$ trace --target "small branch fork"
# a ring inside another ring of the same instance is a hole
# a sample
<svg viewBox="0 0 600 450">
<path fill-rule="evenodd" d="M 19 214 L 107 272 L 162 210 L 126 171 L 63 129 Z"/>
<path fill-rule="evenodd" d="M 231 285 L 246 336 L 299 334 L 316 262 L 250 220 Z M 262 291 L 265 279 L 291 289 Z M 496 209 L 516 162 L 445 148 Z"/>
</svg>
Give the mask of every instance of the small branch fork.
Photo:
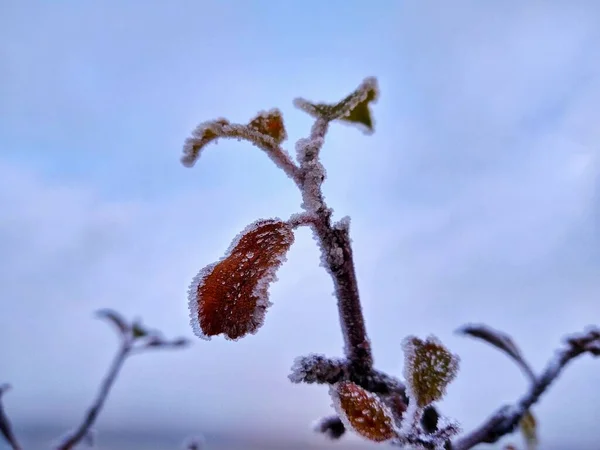
<svg viewBox="0 0 600 450">
<path fill-rule="evenodd" d="M 600 327 L 591 327 L 582 333 L 570 336 L 565 339 L 565 346 L 557 351 L 539 377 L 535 377 L 528 391 L 513 405 L 500 408 L 477 428 L 469 433 L 457 439 L 452 445 L 451 450 L 467 450 L 481 443 L 495 443 L 503 436 L 512 432 L 530 407 L 537 403 L 540 398 L 557 378 L 568 363 L 584 353 L 588 353 L 595 357 L 600 356 Z"/>
<path fill-rule="evenodd" d="M 116 327 L 120 340 L 120 345 L 106 374 L 102 381 L 98 392 L 82 421 L 73 432 L 69 433 L 60 443 L 55 446 L 56 450 L 70 450 L 83 441 L 91 437 L 92 427 L 97 419 L 116 379 L 128 357 L 150 350 L 165 349 L 176 349 L 186 347 L 189 343 L 187 339 L 181 338 L 170 340 L 164 339 L 159 331 L 146 329 L 138 322 L 128 323 L 116 312 L 109 310 L 102 310 L 97 313 L 98 316 L 109 321 Z M 13 450 L 22 450 L 15 436 L 10 422 L 3 408 L 2 395 L 8 390 L 9 386 L 5 385 L 0 388 L 0 432 Z"/>
</svg>

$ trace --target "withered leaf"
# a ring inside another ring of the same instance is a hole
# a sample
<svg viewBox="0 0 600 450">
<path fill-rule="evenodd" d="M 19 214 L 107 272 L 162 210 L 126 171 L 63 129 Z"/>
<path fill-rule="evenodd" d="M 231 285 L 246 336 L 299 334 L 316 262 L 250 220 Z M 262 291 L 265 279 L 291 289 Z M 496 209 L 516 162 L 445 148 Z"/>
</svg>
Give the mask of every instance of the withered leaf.
<svg viewBox="0 0 600 450">
<path fill-rule="evenodd" d="M 236 340 L 250 333 L 255 333 L 263 323 L 265 312 L 269 305 L 268 294 L 269 284 L 276 279 L 275 273 L 284 260 L 287 252 L 295 239 L 291 226 L 286 222 L 276 219 L 258 220 L 250 225 L 235 239 L 225 257 L 221 260 L 204 268 L 193 281 L 189 293 L 189 304 L 192 327 L 197 335 L 202 338 L 223 334 L 227 338 Z"/>
</svg>

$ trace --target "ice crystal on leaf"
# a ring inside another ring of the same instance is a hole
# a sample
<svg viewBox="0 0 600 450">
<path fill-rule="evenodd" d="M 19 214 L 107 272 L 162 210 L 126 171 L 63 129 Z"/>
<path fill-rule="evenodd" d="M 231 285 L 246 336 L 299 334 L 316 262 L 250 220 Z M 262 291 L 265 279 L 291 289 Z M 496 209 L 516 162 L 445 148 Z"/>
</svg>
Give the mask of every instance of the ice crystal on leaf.
<svg viewBox="0 0 600 450">
<path fill-rule="evenodd" d="M 272 137 L 277 144 L 282 143 L 287 137 L 285 128 L 283 122 L 283 118 L 281 112 L 277 109 L 273 109 L 267 112 L 260 112 L 248 125 L 248 127 L 254 129 L 260 133 Z"/>
<path fill-rule="evenodd" d="M 222 334 L 227 338 L 236 340 L 250 333 L 255 333 L 263 323 L 265 311 L 270 305 L 268 298 L 268 288 L 270 283 L 276 280 L 276 271 L 284 261 L 287 252 L 294 240 L 294 236 L 291 225 L 278 219 L 261 219 L 247 227 L 232 243 L 225 257 L 218 262 L 205 267 L 194 279 L 189 289 L 189 304 L 191 324 L 197 336 L 207 339 L 211 336 Z"/>
<path fill-rule="evenodd" d="M 199 157 L 202 149 L 208 144 L 216 139 L 223 134 L 223 127 L 229 124 L 229 120 L 222 118 L 213 121 L 205 122 L 197 126 L 192 133 L 192 136 L 185 140 L 183 151 L 184 155 L 181 159 L 182 164 L 187 167 L 192 167 Z"/>
<path fill-rule="evenodd" d="M 199 158 L 204 147 L 219 138 L 231 138 L 239 140 L 246 140 L 267 153 L 273 162 L 297 182 L 297 168 L 293 163 L 290 156 L 279 144 L 286 139 L 286 132 L 280 110 L 274 109 L 267 112 L 261 112 L 246 125 L 231 123 L 227 120 L 222 118 L 200 124 L 185 141 L 181 161 L 184 166 L 192 167 Z"/>
<path fill-rule="evenodd" d="M 377 442 L 389 441 L 396 436 L 392 414 L 387 407 L 376 395 L 349 381 L 343 381 L 333 385 L 330 389 L 330 394 L 334 402 L 333 406 L 346 426 L 365 438 Z"/>
<path fill-rule="evenodd" d="M 329 121 L 340 120 L 359 126 L 367 133 L 372 133 L 374 127 L 372 115 L 368 105 L 377 101 L 379 93 L 377 81 L 374 77 L 370 77 L 365 79 L 357 89 L 338 103 L 334 104 L 330 104 L 320 103 L 316 104 L 300 98 L 294 100 L 294 105 L 312 116 L 318 118 L 323 118 Z"/>
<path fill-rule="evenodd" d="M 411 403 L 419 408 L 423 408 L 443 397 L 446 387 L 456 376 L 459 364 L 459 357 L 449 352 L 435 336 L 428 337 L 425 341 L 413 336 L 408 336 L 404 342 L 405 364 L 404 373 L 407 383 L 407 393 L 411 399 Z"/>
</svg>

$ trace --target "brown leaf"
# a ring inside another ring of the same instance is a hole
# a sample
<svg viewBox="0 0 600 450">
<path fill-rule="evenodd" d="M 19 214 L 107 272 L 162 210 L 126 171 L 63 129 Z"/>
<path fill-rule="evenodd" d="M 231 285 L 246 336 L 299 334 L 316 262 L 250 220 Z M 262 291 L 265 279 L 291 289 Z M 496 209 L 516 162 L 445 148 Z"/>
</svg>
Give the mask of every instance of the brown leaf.
<svg viewBox="0 0 600 450">
<path fill-rule="evenodd" d="M 454 379 L 458 370 L 459 358 L 448 351 L 437 338 L 431 336 L 424 341 L 414 336 L 410 336 L 404 341 L 405 363 L 405 376 L 410 393 L 415 397 L 418 407 L 422 408 L 442 398 L 445 393 L 446 386 Z"/>
<path fill-rule="evenodd" d="M 277 144 L 279 144 L 285 140 L 287 136 L 286 133 L 281 112 L 277 109 L 269 110 L 271 111 L 259 113 L 259 115 L 249 122 L 248 127 L 257 131 L 274 139 Z"/>
<path fill-rule="evenodd" d="M 294 240 L 293 230 L 288 223 L 276 219 L 260 220 L 249 226 L 234 240 L 225 258 L 218 262 L 204 268 L 193 281 L 189 293 L 189 302 L 191 323 L 196 334 L 202 338 L 223 334 L 228 338 L 235 340 L 249 333 L 255 333 L 263 323 L 265 311 L 270 304 L 268 297 L 268 284 L 276 279 L 275 273 L 284 260 L 287 252 Z"/>
<path fill-rule="evenodd" d="M 381 442 L 389 440 L 397 436 L 394 428 L 392 414 L 383 403 L 376 395 L 349 381 L 343 381 L 335 384 L 330 390 L 330 394 L 334 400 L 334 406 L 340 416 L 348 426 L 360 435 L 372 441 Z"/>
</svg>

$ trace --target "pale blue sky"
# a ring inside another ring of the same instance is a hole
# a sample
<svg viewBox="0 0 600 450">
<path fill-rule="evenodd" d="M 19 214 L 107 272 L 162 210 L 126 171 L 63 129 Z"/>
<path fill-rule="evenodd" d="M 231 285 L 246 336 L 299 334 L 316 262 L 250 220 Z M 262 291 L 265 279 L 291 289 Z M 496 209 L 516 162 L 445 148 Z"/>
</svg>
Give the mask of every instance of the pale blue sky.
<svg viewBox="0 0 600 450">
<path fill-rule="evenodd" d="M 291 106 L 294 96 L 329 102 L 342 98 L 366 76 L 378 76 L 382 95 L 374 109 L 377 130 L 372 137 L 344 125 L 333 125 L 322 156 L 328 172 L 324 193 L 339 217 L 350 214 L 359 282 L 378 367 L 401 375 L 401 339 L 408 334 L 436 334 L 462 357 L 462 369 L 441 409 L 469 429 L 502 403 L 515 399 L 526 386 L 522 376 L 506 357 L 480 344 L 454 336 L 451 331 L 467 321 L 484 322 L 512 333 L 537 369 L 542 367 L 563 334 L 600 322 L 600 175 L 598 105 L 600 101 L 600 4 L 593 1 L 491 2 L 359 1 L 97 1 L 0 1 L 0 342 L 0 379 L 15 385 L 6 403 L 16 423 L 74 423 L 86 407 L 116 344 L 107 326 L 90 318 L 95 309 L 111 306 L 172 334 L 192 336 L 187 317 L 186 289 L 198 269 L 220 257 L 238 231 L 259 217 L 286 216 L 297 211 L 301 200 L 293 185 L 260 151 L 246 144 L 226 141 L 210 147 L 191 171 L 179 163 L 183 141 L 200 121 L 223 116 L 244 123 L 260 109 L 281 108 L 290 136 L 287 147 L 309 132 L 310 118 Z M 272 307 L 261 332 L 240 342 L 199 341 L 187 352 L 142 356 L 130 361 L 118 383 L 97 428 L 161 426 L 194 433 L 239 423 L 267 433 L 273 426 L 309 440 L 309 421 L 330 412 L 326 388 L 291 385 L 286 377 L 295 356 L 312 352 L 340 355 L 342 344 L 331 287 L 309 232 L 302 230 L 271 292 Z M 593 404 L 600 404 L 597 386 L 600 362 L 586 358 L 573 364 L 536 410 L 545 442 L 594 443 L 599 438 Z"/>
</svg>

